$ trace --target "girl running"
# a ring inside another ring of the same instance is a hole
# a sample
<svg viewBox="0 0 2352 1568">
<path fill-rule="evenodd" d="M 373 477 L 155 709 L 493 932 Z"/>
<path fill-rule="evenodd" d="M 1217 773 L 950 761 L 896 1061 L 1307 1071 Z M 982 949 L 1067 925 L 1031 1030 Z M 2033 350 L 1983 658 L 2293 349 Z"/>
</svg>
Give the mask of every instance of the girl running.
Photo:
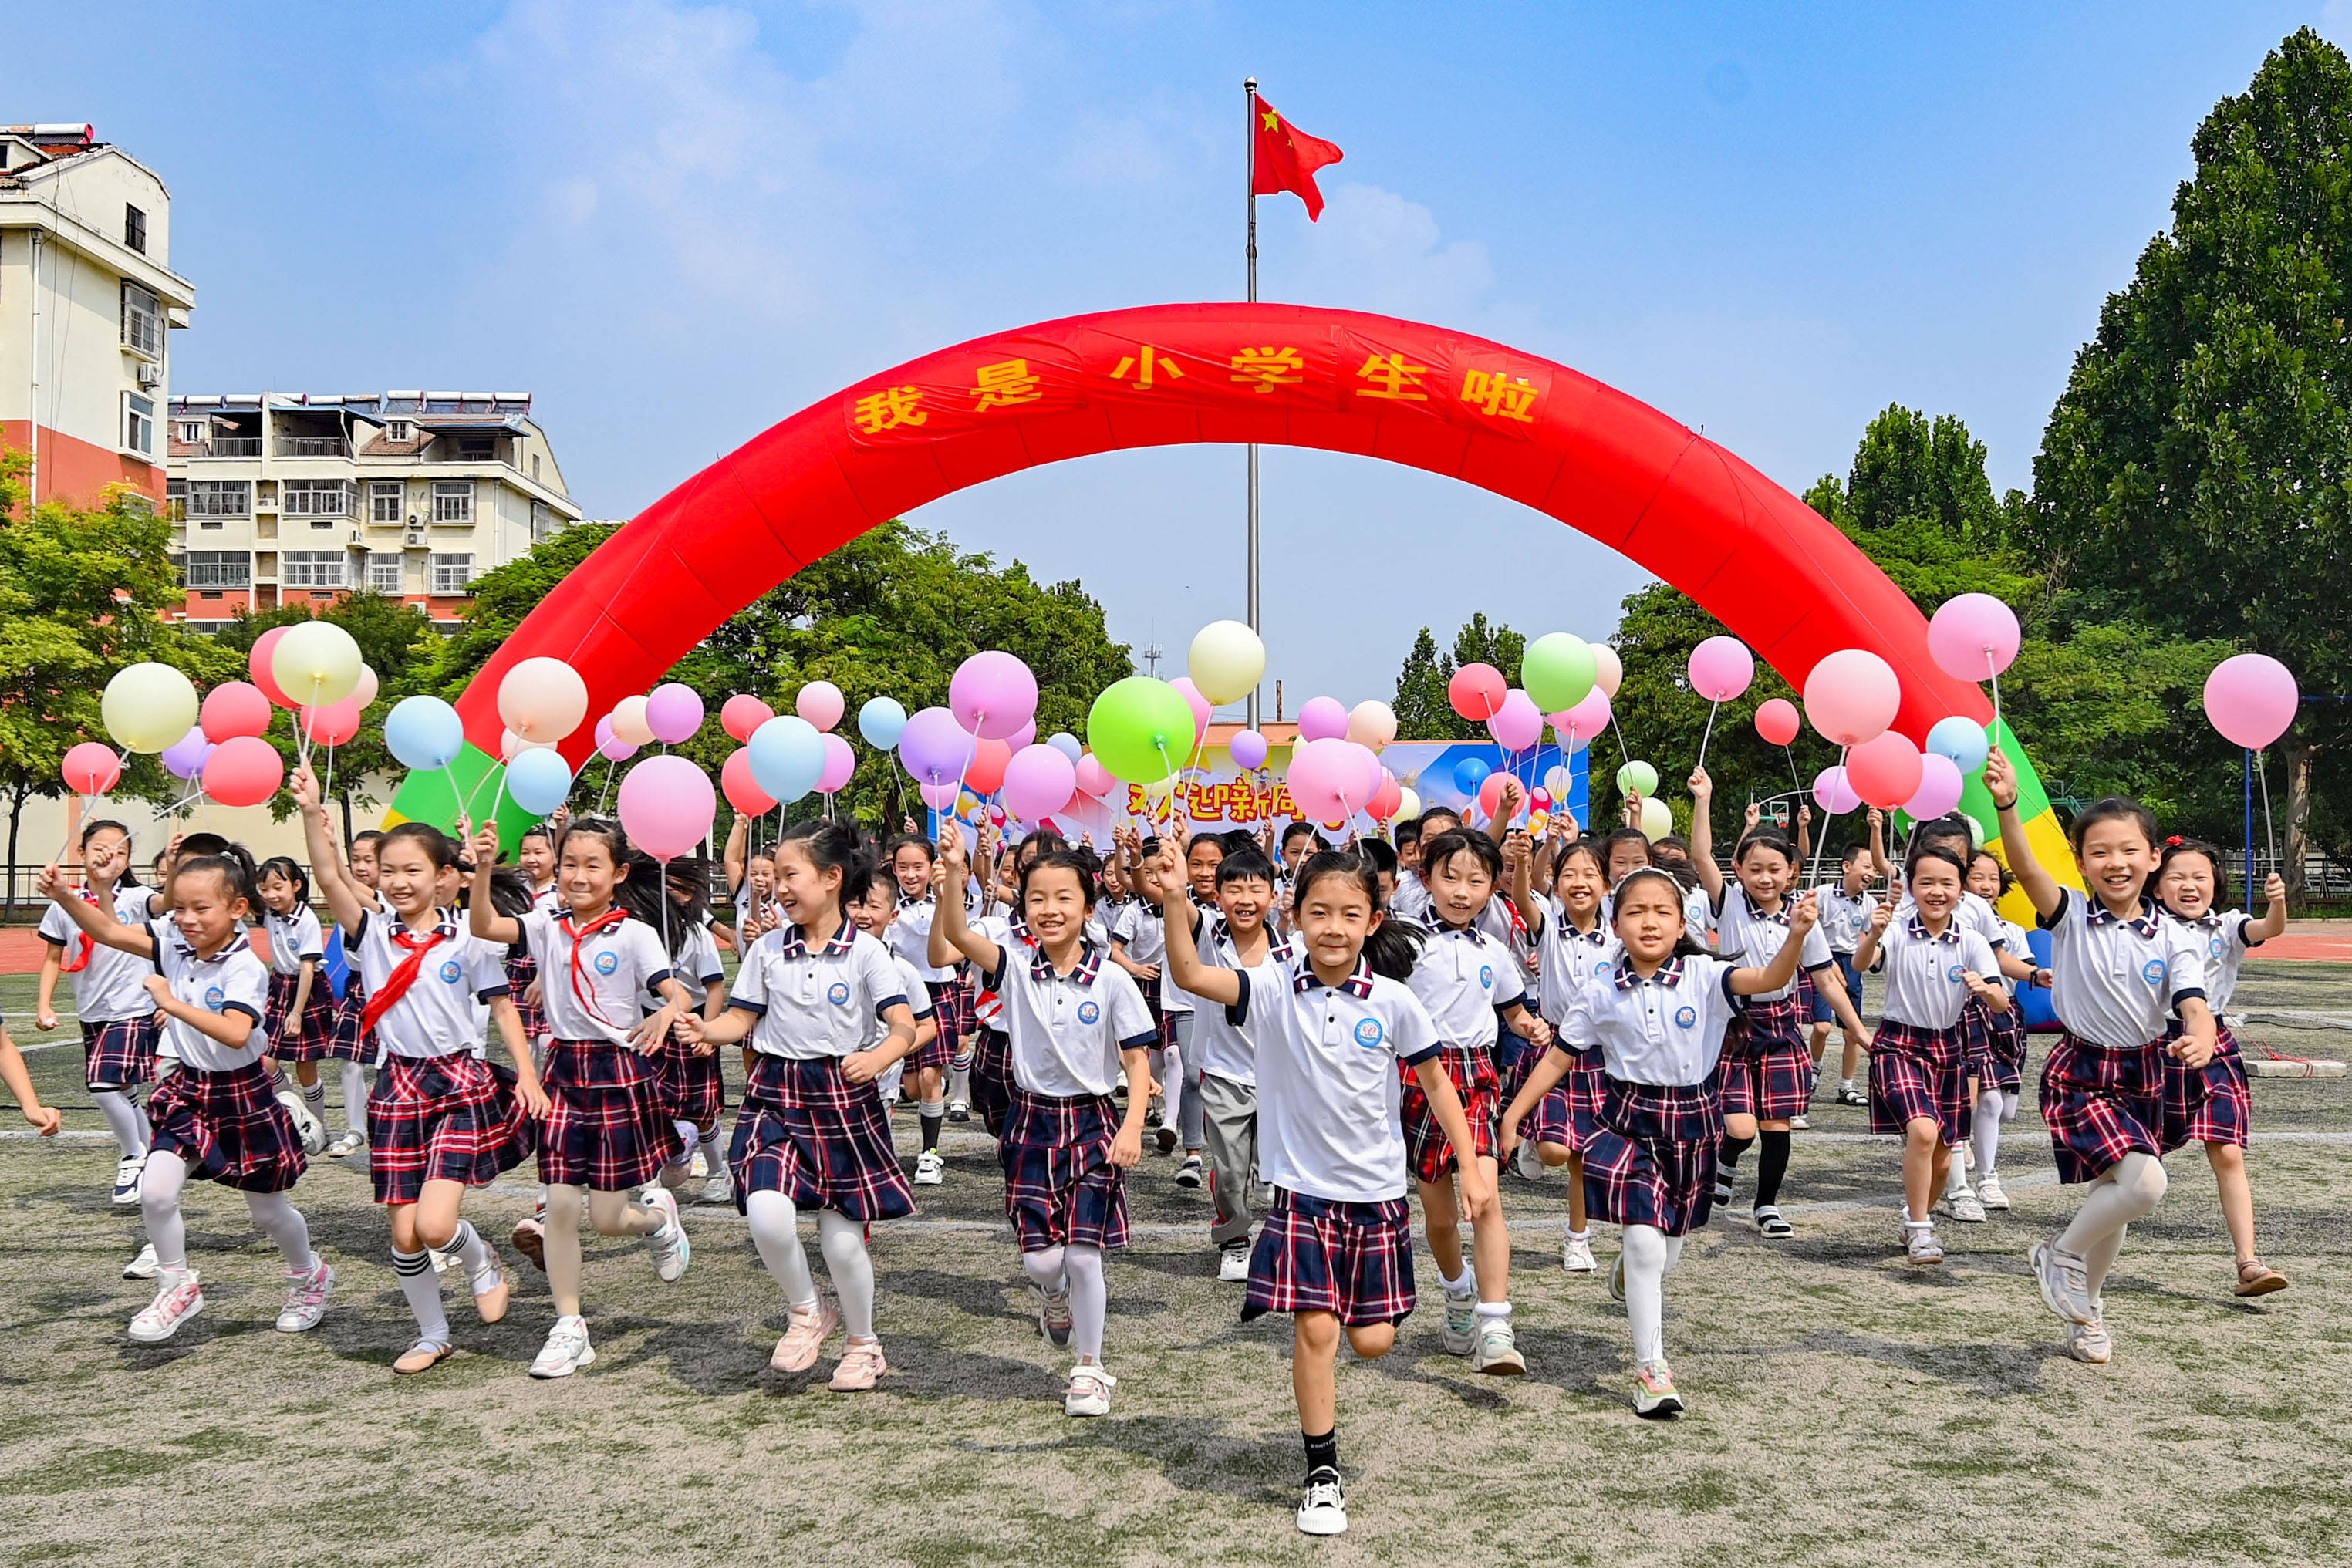
<svg viewBox="0 0 2352 1568">
<path fill-rule="evenodd" d="M 936 1026 L 931 1037 L 909 1061 L 906 1076 L 919 1115 L 919 1145 L 913 1180 L 916 1185 L 941 1185 L 945 1174 L 938 1145 L 950 1108 L 947 1100 L 947 1079 L 961 1056 L 968 1071 L 971 1049 L 965 1039 L 969 997 L 961 979 L 959 965 L 932 966 L 929 961 L 935 898 L 933 883 L 938 852 L 928 838 L 906 834 L 889 845 L 888 862 L 897 896 L 895 912 L 884 937 L 892 953 L 916 969 Z"/>
<path fill-rule="evenodd" d="M 134 1206 L 152 1130 L 135 1096 L 136 1088 L 156 1078 L 155 1005 L 143 984 L 149 967 L 129 952 L 95 944 L 60 907 L 45 912 L 38 929 L 45 949 L 37 998 L 37 1023 L 44 1033 L 58 1028 L 54 992 L 59 974 L 69 975 L 85 1056 L 85 1082 L 119 1149 L 112 1202 Z M 130 873 L 131 834 L 121 822 L 99 819 L 85 825 L 79 837 L 86 884 L 72 894 L 110 913 L 115 922 L 143 929 L 150 894 Z M 152 1263 L 152 1247 L 144 1247 L 130 1267 L 143 1270 Z M 125 1277 L 153 1278 L 152 1270 Z"/>
<path fill-rule="evenodd" d="M 1998 915 L 1997 906 L 2013 884 L 2013 877 L 1997 856 L 1979 848 L 1969 859 L 1969 893 L 1994 910 L 2001 937 L 1993 947 L 2002 965 L 2001 983 L 2014 1004 L 2005 1010 L 1987 1012 L 1989 1026 L 1977 1040 L 1973 1069 L 1978 1085 L 1971 1139 L 1978 1179 L 1975 1195 L 1980 1210 L 2009 1210 L 2012 1206 L 1999 1177 L 1999 1157 L 2003 1128 L 2016 1118 L 2028 1046 L 2022 1007 L 2015 1004 L 2018 985 L 2028 984 L 2048 988 L 2049 971 L 2038 968 L 2023 928 Z M 2021 962 L 2030 972 L 2021 977 L 2012 973 Z"/>
<path fill-rule="evenodd" d="M 910 1055 L 884 1071 L 876 1082 L 887 1113 L 895 1110 L 905 1061 L 917 1059 L 936 1041 L 939 1028 L 929 988 L 921 971 L 893 948 L 890 955 L 913 1015 L 916 1046 Z M 888 934 L 898 914 L 898 892 L 893 881 L 877 873 L 871 881 L 865 897 L 848 904 L 847 912 L 860 931 L 890 946 Z M 877 1019 L 870 1023 L 865 1050 L 880 1045 L 888 1030 Z M 921 1182 L 919 1155 L 916 1185 L 938 1185 Z"/>
<path fill-rule="evenodd" d="M 718 1135 L 724 1111 L 725 1083 L 719 1057 L 711 1046 L 690 1040 L 682 1028 L 651 1058 L 657 1094 L 684 1146 L 661 1170 L 659 1183 L 675 1195 L 688 1190 L 695 1151 L 707 1148 L 709 1173 L 698 1193 L 701 1202 L 732 1202 L 731 1178 L 719 1153 Z M 682 857 L 663 867 L 662 875 L 669 901 L 667 916 L 672 975 L 688 991 L 690 1014 L 709 1021 L 724 1014 L 727 992 L 725 973 L 709 916 L 707 861 Z"/>
<path fill-rule="evenodd" d="M 1610 973 L 1622 958 L 1622 946 L 1601 915 L 1607 894 L 1601 841 L 1586 838 L 1559 848 L 1552 864 L 1552 893 L 1538 901 L 1521 887 L 1518 901 L 1538 926 L 1541 1015 L 1556 1037 L 1585 980 Z M 1532 1148 L 1542 1166 L 1568 1166 L 1570 1215 L 1563 1240 L 1563 1268 L 1571 1273 L 1594 1271 L 1581 1150 L 1590 1134 L 1602 1082 L 1602 1062 L 1596 1047 L 1580 1050 L 1575 1066 L 1535 1104 L 1522 1148 Z M 1514 1098 L 1545 1058 L 1544 1051 L 1526 1052 L 1510 1088 Z"/>
<path fill-rule="evenodd" d="M 264 1027 L 268 1056 L 275 1065 L 290 1061 L 303 1111 L 295 1117 L 310 1154 L 325 1148 L 325 1087 L 319 1070 L 319 1061 L 331 1058 L 337 1048 L 335 1002 L 323 970 L 323 933 L 310 905 L 310 887 L 309 874 L 291 858 L 279 856 L 262 862 L 258 883 L 268 941 L 272 976 Z M 353 1059 L 344 1075 L 346 1128 L 363 1124 L 359 1067 Z"/>
</svg>

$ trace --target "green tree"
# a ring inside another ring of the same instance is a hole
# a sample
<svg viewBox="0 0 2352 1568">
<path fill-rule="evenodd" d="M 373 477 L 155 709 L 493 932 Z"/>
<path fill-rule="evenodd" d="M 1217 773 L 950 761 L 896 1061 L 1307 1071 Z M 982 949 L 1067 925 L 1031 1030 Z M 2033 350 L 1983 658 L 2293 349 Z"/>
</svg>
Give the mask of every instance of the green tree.
<svg viewBox="0 0 2352 1568">
<path fill-rule="evenodd" d="M 2244 94 L 2222 100 L 2193 136 L 2194 176 L 2177 191 L 2171 228 L 2147 246 L 2130 286 L 2106 299 L 2095 338 L 2083 348 L 2045 431 L 2028 538 L 2062 565 L 2080 619 L 2109 619 L 2117 610 L 2164 632 L 2280 657 L 2310 692 L 2352 693 L 2352 62 L 2307 27 L 2269 55 Z M 2307 704 L 2285 739 L 2287 876 L 2297 885 L 2324 752 L 2343 747 L 2352 717 L 2340 702 Z M 2202 745 L 2202 718 L 2183 712 L 2176 725 L 2184 744 Z"/>
<path fill-rule="evenodd" d="M 1449 653 L 1440 657 L 1430 628 L 1422 627 L 1401 671 L 1391 706 L 1398 717 L 1400 737 L 1420 740 L 1459 740 L 1486 738 L 1485 726 L 1464 719 L 1452 708 L 1448 693 L 1454 673 L 1469 664 L 1485 663 L 1500 671 L 1510 684 L 1517 683 L 1527 639 L 1504 622 L 1489 623 L 1483 612 L 1477 612 L 1457 631 Z"/>
<path fill-rule="evenodd" d="M 435 659 L 417 675 L 418 690 L 434 693 L 453 703 L 503 643 L 572 570 L 617 531 L 618 524 L 581 524 L 562 529 L 540 540 L 524 555 L 482 574 L 471 583 L 471 598 L 458 629 L 438 644 Z"/>
</svg>

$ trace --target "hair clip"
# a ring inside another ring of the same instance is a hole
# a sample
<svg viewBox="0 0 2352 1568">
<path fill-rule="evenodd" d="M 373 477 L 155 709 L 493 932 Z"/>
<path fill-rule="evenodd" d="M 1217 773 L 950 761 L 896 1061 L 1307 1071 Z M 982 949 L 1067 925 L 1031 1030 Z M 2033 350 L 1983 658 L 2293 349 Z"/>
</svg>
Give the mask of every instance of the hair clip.
<svg viewBox="0 0 2352 1568">
<path fill-rule="evenodd" d="M 2167 848 L 2177 848 L 2181 846 L 2185 840 L 2179 835 L 2174 835 L 2168 838 L 2165 841 Z"/>
</svg>

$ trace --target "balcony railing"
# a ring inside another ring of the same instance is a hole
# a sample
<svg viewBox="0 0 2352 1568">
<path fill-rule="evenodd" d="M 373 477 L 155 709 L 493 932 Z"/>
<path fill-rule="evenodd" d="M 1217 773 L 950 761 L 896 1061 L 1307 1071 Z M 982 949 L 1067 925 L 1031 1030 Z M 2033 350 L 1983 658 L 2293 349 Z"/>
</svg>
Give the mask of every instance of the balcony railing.
<svg viewBox="0 0 2352 1568">
<path fill-rule="evenodd" d="M 208 444 L 207 455 L 218 457 L 259 457 L 262 453 L 262 439 L 257 436 L 215 436 Z"/>
<path fill-rule="evenodd" d="M 278 437 L 277 454 L 279 457 L 348 457 L 352 455 L 350 444 L 341 437 Z"/>
</svg>

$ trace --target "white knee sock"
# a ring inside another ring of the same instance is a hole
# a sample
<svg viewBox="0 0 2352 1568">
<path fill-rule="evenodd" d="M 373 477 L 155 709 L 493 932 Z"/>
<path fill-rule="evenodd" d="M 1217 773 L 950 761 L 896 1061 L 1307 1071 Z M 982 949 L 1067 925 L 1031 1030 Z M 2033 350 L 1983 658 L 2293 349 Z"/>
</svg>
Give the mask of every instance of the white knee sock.
<svg viewBox="0 0 2352 1568">
<path fill-rule="evenodd" d="M 404 1295 L 419 1326 L 419 1341 L 446 1345 L 450 1343 L 450 1331 L 436 1275 L 432 1269 L 429 1250 L 404 1253 L 395 1246 L 392 1253 L 394 1268 Z"/>
<path fill-rule="evenodd" d="M 747 1196 L 746 1209 L 754 1243 L 763 1261 L 782 1290 L 787 1304 L 797 1309 L 814 1308 L 818 1302 L 818 1291 L 797 1232 L 795 1207 L 782 1192 L 760 1190 Z"/>
<path fill-rule="evenodd" d="M 344 1061 L 341 1070 L 341 1086 L 343 1103 L 344 1123 L 346 1130 L 364 1134 L 367 1126 L 366 1103 L 367 1099 L 365 1082 L 362 1064 L 356 1061 Z"/>
<path fill-rule="evenodd" d="M 253 1220 L 278 1246 L 285 1258 L 289 1273 L 306 1275 L 315 1272 L 320 1263 L 310 1245 L 307 1221 L 284 1193 L 248 1192 L 245 1194 Z"/>
<path fill-rule="evenodd" d="M 184 1220 L 179 1205 L 187 1170 L 184 1158 L 175 1153 L 152 1153 L 141 1178 L 141 1201 L 145 1232 L 165 1273 L 186 1271 Z"/>
<path fill-rule="evenodd" d="M 299 1092 L 308 1110 L 324 1126 L 326 1119 L 325 1085 L 323 1078 L 306 1085 L 298 1084 Z"/>
<path fill-rule="evenodd" d="M 845 1329 L 851 1339 L 872 1339 L 875 1294 L 874 1272 L 864 1233 L 864 1223 L 832 1210 L 821 1210 L 818 1215 L 820 1243 L 839 1302 Z"/>
<path fill-rule="evenodd" d="M 1973 1114 L 1972 1133 L 1976 1150 L 1979 1181 L 1982 1181 L 1997 1173 L 2005 1094 L 1999 1087 L 1988 1086 L 1981 1090 Z"/>
<path fill-rule="evenodd" d="M 1680 1238 L 1670 1239 L 1655 1227 L 1631 1224 L 1623 1228 L 1624 1291 L 1636 1361 L 1640 1364 L 1663 1363 L 1663 1281 L 1680 1256 Z"/>
<path fill-rule="evenodd" d="M 2152 1212 L 2163 1197 L 2167 1183 L 2165 1169 L 2156 1157 L 2141 1151 L 2126 1155 L 2107 1174 L 2107 1178 L 2093 1185 L 2074 1221 L 2057 1239 L 2056 1246 L 2084 1258 L 2090 1292 L 2095 1300 L 2129 1223 Z"/>
<path fill-rule="evenodd" d="M 1068 1287 L 1066 1267 L 1066 1249 L 1057 1246 L 1041 1250 L 1023 1252 L 1022 1259 L 1024 1269 L 1032 1283 L 1048 1294 L 1057 1295 L 1066 1294 Z"/>
<path fill-rule="evenodd" d="M 1064 1270 L 1067 1279 L 1074 1325 L 1074 1345 L 1081 1361 L 1100 1361 L 1107 1318 L 1108 1296 L 1103 1251 L 1096 1246 L 1072 1243 L 1064 1248 Z"/>
<path fill-rule="evenodd" d="M 106 1122 L 110 1134 L 117 1143 L 121 1156 L 130 1157 L 144 1155 L 149 1147 L 151 1133 L 143 1112 L 119 1087 L 103 1089 L 93 1087 L 90 1091 L 93 1102 Z"/>
<path fill-rule="evenodd" d="M 446 1251 L 457 1256 L 467 1271 L 471 1292 L 478 1295 L 495 1287 L 499 1282 L 501 1271 L 496 1252 L 467 1221 L 460 1218 Z"/>
</svg>

